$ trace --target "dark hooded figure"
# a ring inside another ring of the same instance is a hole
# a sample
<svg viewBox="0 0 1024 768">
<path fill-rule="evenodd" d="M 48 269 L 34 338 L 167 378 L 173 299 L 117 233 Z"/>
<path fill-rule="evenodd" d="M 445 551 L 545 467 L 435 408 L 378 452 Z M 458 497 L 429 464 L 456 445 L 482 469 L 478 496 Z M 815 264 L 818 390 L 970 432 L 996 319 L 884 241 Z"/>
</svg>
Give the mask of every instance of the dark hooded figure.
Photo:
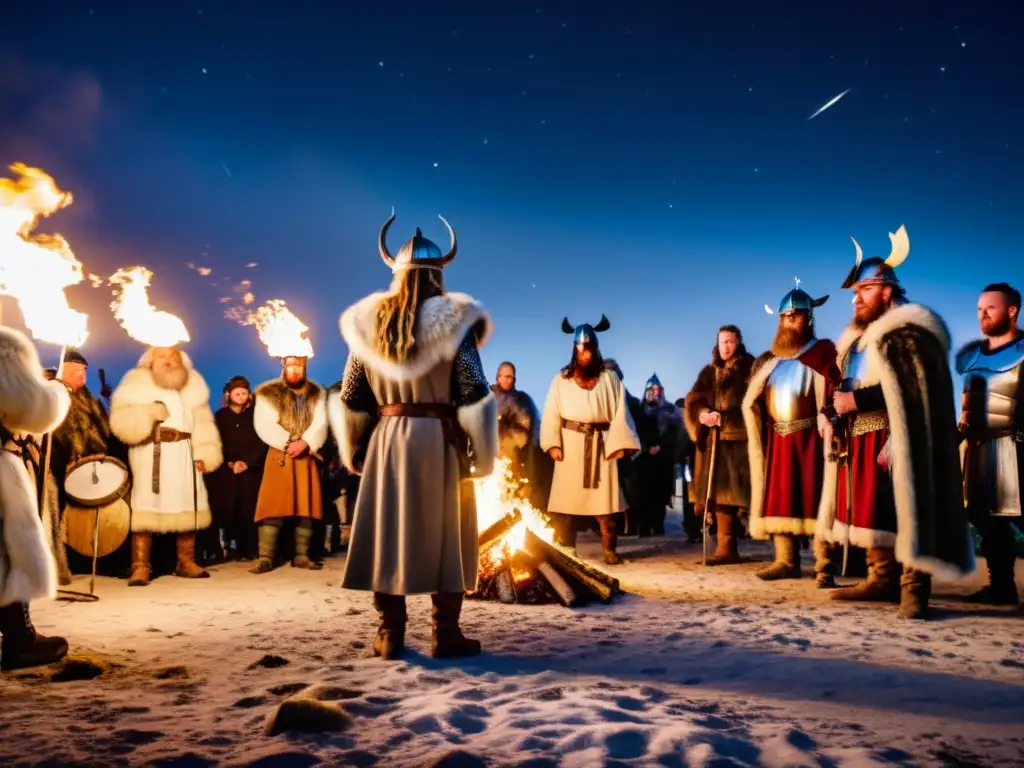
<svg viewBox="0 0 1024 768">
<path fill-rule="evenodd" d="M 646 383 L 642 408 L 645 434 L 640 434 L 641 426 L 637 424 L 643 449 L 635 458 L 637 480 L 636 484 L 638 505 L 636 517 L 639 536 L 664 535 L 666 508 L 671 504 L 675 483 L 676 448 L 681 427 L 680 411 L 665 399 L 663 386 L 655 373 Z"/>
</svg>

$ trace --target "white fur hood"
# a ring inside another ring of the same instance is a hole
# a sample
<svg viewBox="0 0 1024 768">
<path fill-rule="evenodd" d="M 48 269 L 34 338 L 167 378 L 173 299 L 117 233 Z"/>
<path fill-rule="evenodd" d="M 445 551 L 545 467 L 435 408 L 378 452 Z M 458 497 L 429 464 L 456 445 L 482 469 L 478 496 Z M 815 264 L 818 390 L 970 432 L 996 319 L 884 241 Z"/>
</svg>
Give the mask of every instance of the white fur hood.
<svg viewBox="0 0 1024 768">
<path fill-rule="evenodd" d="M 922 304 L 910 303 L 894 307 L 872 323 L 865 329 L 858 328 L 851 324 L 844 330 L 836 344 L 840 359 L 853 344 L 857 343 L 858 349 L 862 350 L 869 346 L 876 346 L 885 335 L 896 329 L 910 325 L 916 325 L 930 332 L 937 337 L 948 355 L 951 345 L 951 336 L 945 323 L 937 313 Z"/>
</svg>

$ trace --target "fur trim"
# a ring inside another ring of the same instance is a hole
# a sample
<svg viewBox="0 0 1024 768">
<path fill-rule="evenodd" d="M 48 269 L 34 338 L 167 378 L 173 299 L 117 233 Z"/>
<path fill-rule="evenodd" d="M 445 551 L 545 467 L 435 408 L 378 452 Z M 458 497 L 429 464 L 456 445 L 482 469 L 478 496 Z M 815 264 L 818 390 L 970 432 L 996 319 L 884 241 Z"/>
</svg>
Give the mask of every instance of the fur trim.
<svg viewBox="0 0 1024 768">
<path fill-rule="evenodd" d="M 402 364 L 380 358 L 376 351 L 376 311 L 382 299 L 390 294 L 377 291 L 348 308 L 340 317 L 341 334 L 352 355 L 382 376 L 397 381 L 409 381 L 421 377 L 440 362 L 453 360 L 467 332 L 475 326 L 478 330 L 478 347 L 483 347 L 493 331 L 493 321 L 484 306 L 465 293 L 448 293 L 426 299 L 419 310 L 419 324 L 414 357 Z"/>
<path fill-rule="evenodd" d="M 359 469 L 355 465 L 354 460 L 367 431 L 372 426 L 372 419 L 371 414 L 358 411 L 349 408 L 344 404 L 339 390 L 333 390 L 328 394 L 326 407 L 329 424 L 337 445 L 341 463 L 351 474 L 359 474 Z"/>
<path fill-rule="evenodd" d="M 291 434 L 281 423 L 287 412 L 295 403 L 294 396 L 285 382 L 279 378 L 262 383 L 255 391 L 257 407 L 254 411 L 254 421 L 257 433 L 266 444 L 279 450 L 284 451 Z M 311 452 L 318 452 L 326 441 L 328 429 L 325 392 L 324 388 L 312 381 L 307 381 L 307 395 L 306 408 L 312 412 L 298 419 L 298 424 L 305 425 L 300 438 L 306 441 Z"/>
<path fill-rule="evenodd" d="M 37 435 L 52 431 L 64 421 L 70 406 L 70 396 L 65 386 L 58 381 L 48 382 L 42 377 L 42 369 L 37 350 L 27 336 L 11 328 L 0 326 L 0 421 L 10 432 Z"/>
<path fill-rule="evenodd" d="M 460 426 L 471 441 L 473 453 L 474 477 L 481 478 L 492 474 L 498 453 L 498 410 L 497 401 L 493 393 L 488 393 L 485 397 L 469 405 L 465 405 L 457 407 L 457 418 Z"/>
<path fill-rule="evenodd" d="M 189 533 L 204 530 L 212 524 L 212 513 L 208 507 L 197 512 L 192 510 L 176 513 L 159 512 L 151 510 L 132 509 L 131 520 L 131 528 L 133 532 L 164 533 Z"/>
<path fill-rule="evenodd" d="M 215 472 L 223 462 L 223 448 L 219 431 L 212 411 L 208 403 L 204 403 L 192 407 L 193 424 L 191 444 L 194 461 L 201 461 L 204 465 L 205 473 Z"/>
<path fill-rule="evenodd" d="M 56 597 L 57 581 L 56 568 L 38 512 L 35 490 L 25 465 L 13 454 L 2 450 L 0 454 L 0 606 Z"/>
</svg>

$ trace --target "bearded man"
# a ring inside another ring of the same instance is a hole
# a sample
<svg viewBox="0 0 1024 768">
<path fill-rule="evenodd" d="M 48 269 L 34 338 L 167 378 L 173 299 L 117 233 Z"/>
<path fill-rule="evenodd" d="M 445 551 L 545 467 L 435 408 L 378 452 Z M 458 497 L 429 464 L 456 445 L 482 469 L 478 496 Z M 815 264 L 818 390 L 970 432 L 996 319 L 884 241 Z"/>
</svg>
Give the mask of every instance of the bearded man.
<svg viewBox="0 0 1024 768">
<path fill-rule="evenodd" d="M 633 516 L 639 536 L 663 536 L 665 532 L 666 507 L 670 505 L 675 491 L 675 472 L 678 436 L 682 426 L 680 413 L 676 407 L 665 399 L 663 385 L 654 373 L 646 383 L 643 401 L 641 406 L 642 418 L 649 425 L 646 430 L 642 430 L 639 423 L 634 422 L 641 440 L 642 450 L 632 463 L 636 466 L 634 480 L 637 505 Z"/>
<path fill-rule="evenodd" d="M 31 623 L 29 604 L 34 600 L 55 598 L 57 586 L 56 565 L 40 518 L 35 483 L 27 468 L 35 462 L 26 455 L 27 437 L 48 433 L 62 422 L 70 407 L 70 397 L 64 383 L 44 380 L 37 351 L 26 336 L 8 327 L 0 327 L 0 441 L 3 449 L 0 453 L 0 637 L 0 669 L 7 670 L 50 664 L 63 658 L 69 649 L 64 638 L 40 636 Z"/>
<path fill-rule="evenodd" d="M 825 418 L 821 413 L 840 378 L 833 342 L 815 338 L 813 310 L 827 301 L 828 295 L 816 300 L 800 288 L 799 283 L 783 297 L 776 313 L 766 306 L 769 313 L 778 315 L 778 327 L 771 349 L 757 358 L 742 406 L 748 437 L 747 444 L 751 479 L 750 532 L 753 539 L 773 539 L 775 562 L 755 574 L 764 581 L 801 578 L 799 538 L 814 535 L 824 468 L 824 444 Z M 822 587 L 834 586 L 834 574 L 825 542 L 816 545 L 817 584 Z"/>
<path fill-rule="evenodd" d="M 368 296 L 344 311 L 339 326 L 350 351 L 341 391 L 330 398 L 329 413 L 343 465 L 361 476 L 343 582 L 344 588 L 371 591 L 381 623 L 373 642 L 374 655 L 395 659 L 404 649 L 407 595 L 429 593 L 433 604 L 432 656 L 439 658 L 479 655 L 481 642 L 464 637 L 459 625 L 464 593 L 475 589 L 478 576 L 478 529 L 472 479 L 492 473 L 497 453 L 497 403 L 484 374 L 478 350 L 491 334 L 492 320 L 483 306 L 466 294 L 445 292 L 442 269 L 456 257 L 457 240 L 450 225 L 451 248 L 446 255 L 419 231 L 392 256 L 386 245 L 386 234 L 395 217 L 392 213 L 379 234 L 379 253 L 393 274 L 391 291 Z"/>
<path fill-rule="evenodd" d="M 621 486 L 617 463 L 619 459 L 638 452 L 640 444 L 627 404 L 625 388 L 613 364 L 606 363 L 600 352 L 598 334 L 611 328 L 610 323 L 604 315 L 596 325 L 583 324 L 573 327 L 565 317 L 562 322 L 562 332 L 573 335 L 573 349 L 569 363 L 553 378 L 546 400 L 541 422 L 540 447 L 556 462 L 547 510 L 558 518 L 560 543 L 571 548 L 576 546 L 575 517 L 595 517 L 600 527 L 604 561 L 611 566 L 623 562 L 617 551 L 616 515 L 626 510 L 626 500 Z"/>
<path fill-rule="evenodd" d="M 854 291 L 854 318 L 837 343 L 838 362 L 844 379 L 831 404 L 843 423 L 834 430 L 838 445 L 831 456 L 844 459 L 840 465 L 831 457 L 826 465 L 817 530 L 818 538 L 867 549 L 868 576 L 865 582 L 831 593 L 834 600 L 899 602 L 901 618 L 925 618 L 934 577 L 959 579 L 974 569 L 973 550 L 963 503 L 952 382 L 948 361 L 950 337 L 942 318 L 921 304 L 909 303 L 895 270 L 909 255 L 910 243 L 904 226 L 890 237 L 892 247 L 889 257 L 864 259 L 859 245 L 854 241 L 857 258 L 842 288 Z M 825 430 L 831 442 L 833 429 L 831 423 Z"/>
<path fill-rule="evenodd" d="M 222 444 L 209 403 L 209 389 L 187 354 L 176 347 L 151 347 L 142 355 L 136 367 L 125 374 L 112 395 L 110 419 L 112 432 L 129 447 L 129 461 L 133 476 L 131 499 L 132 565 L 129 586 L 145 586 L 151 582 L 151 555 L 153 534 L 176 534 L 177 562 L 175 575 L 186 578 L 206 578 L 210 574 L 195 562 L 196 533 L 210 526 L 212 519 L 206 488 L 201 474 L 215 471 L 222 463 Z"/>
<path fill-rule="evenodd" d="M 712 354 L 712 362 L 701 370 L 693 387 L 686 397 L 685 418 L 686 427 L 696 448 L 691 496 L 701 514 L 714 518 L 717 531 L 716 553 L 707 558 L 707 565 L 714 566 L 739 563 L 738 541 L 741 511 L 750 505 L 750 467 L 747 452 L 747 432 L 742 410 L 742 403 L 750 377 L 754 359 L 745 348 L 739 328 L 731 324 L 720 327 Z M 704 509 L 714 454 L 714 472 L 710 508 Z"/>
<path fill-rule="evenodd" d="M 526 393 L 516 388 L 516 367 L 506 360 L 499 365 L 495 384 L 490 387 L 497 400 L 498 412 L 499 457 L 508 460 L 512 472 L 516 479 L 528 481 L 523 491 L 534 506 L 541 507 L 546 500 L 550 485 L 550 472 L 543 472 L 543 462 L 538 460 L 542 455 L 539 449 L 539 437 L 540 415 L 531 397 Z M 548 482 L 544 482 L 546 474 Z"/>
<path fill-rule="evenodd" d="M 959 427 L 963 440 L 963 491 L 969 517 L 982 535 L 982 548 L 989 574 L 989 584 L 969 597 L 974 602 L 996 605 L 1019 605 L 1019 597 L 1014 577 L 1016 554 L 1015 532 L 1019 530 L 1022 511 L 1022 479 L 1024 475 L 1024 334 L 1019 325 L 1021 293 L 1006 282 L 985 286 L 978 302 L 978 316 L 983 338 L 967 344 L 956 356 L 956 368 L 963 381 L 962 409 Z"/>
<path fill-rule="evenodd" d="M 326 441 L 328 428 L 326 394 L 321 386 L 306 377 L 307 358 L 301 355 L 282 358 L 282 377 L 259 386 L 255 392 L 254 423 L 257 434 L 268 448 L 255 516 L 259 529 L 259 557 L 250 572 L 258 575 L 272 570 L 279 533 L 285 519 L 295 519 L 293 567 L 317 571 L 323 566 L 309 557 L 314 522 L 323 518 L 320 450 Z"/>
</svg>

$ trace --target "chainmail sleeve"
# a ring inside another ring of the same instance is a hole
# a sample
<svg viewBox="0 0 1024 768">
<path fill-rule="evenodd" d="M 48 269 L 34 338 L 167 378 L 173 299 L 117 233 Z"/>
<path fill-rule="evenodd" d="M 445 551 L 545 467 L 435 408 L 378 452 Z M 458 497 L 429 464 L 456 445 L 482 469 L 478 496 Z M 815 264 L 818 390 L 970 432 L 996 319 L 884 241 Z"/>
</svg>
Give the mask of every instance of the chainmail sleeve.
<svg viewBox="0 0 1024 768">
<path fill-rule="evenodd" d="M 357 357 L 350 355 L 341 382 L 329 391 L 327 405 L 329 423 L 337 444 L 340 462 L 350 473 L 359 474 L 362 469 L 370 437 L 376 425 L 378 413 L 378 402 L 367 377 L 364 365 Z"/>
<path fill-rule="evenodd" d="M 378 402 L 367 377 L 365 368 L 360 359 L 350 354 L 347 362 L 340 388 L 340 400 L 350 410 L 365 413 L 371 413 L 375 414 L 378 408 Z"/>
<path fill-rule="evenodd" d="M 453 362 L 452 377 L 452 403 L 457 406 L 471 405 L 480 401 L 491 393 L 476 343 L 476 335 L 471 331 L 465 335 Z"/>
</svg>

